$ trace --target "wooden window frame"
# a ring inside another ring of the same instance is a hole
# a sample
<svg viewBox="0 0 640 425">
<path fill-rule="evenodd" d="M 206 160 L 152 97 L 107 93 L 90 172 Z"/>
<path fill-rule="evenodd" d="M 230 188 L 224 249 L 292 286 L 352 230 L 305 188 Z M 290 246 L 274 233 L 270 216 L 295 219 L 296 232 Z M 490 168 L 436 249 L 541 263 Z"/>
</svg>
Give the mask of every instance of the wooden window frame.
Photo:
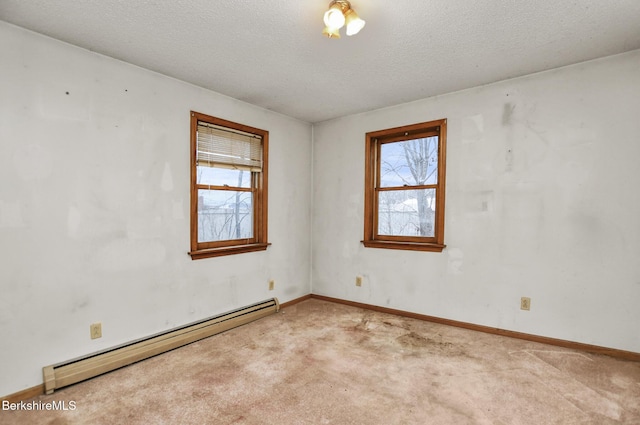
<svg viewBox="0 0 640 425">
<path fill-rule="evenodd" d="M 190 191 L 190 227 L 191 248 L 189 254 L 193 260 L 228 255 L 266 250 L 269 245 L 267 237 L 268 211 L 267 205 L 268 173 L 268 147 L 269 131 L 259 129 L 197 112 L 191 111 L 190 129 L 191 151 L 190 158 L 191 162 Z M 208 242 L 198 242 L 198 189 L 211 188 L 218 190 L 235 190 L 237 189 L 221 186 L 197 185 L 196 153 L 197 149 L 197 132 L 198 122 L 202 122 L 260 136 L 262 140 L 262 155 L 263 163 L 261 172 L 251 172 L 251 188 L 245 190 L 253 192 L 253 238 L 226 240 Z"/>
<path fill-rule="evenodd" d="M 432 121 L 366 133 L 364 211 L 364 238 L 362 242 L 365 247 L 440 252 L 446 247 L 444 243 L 445 199 L 446 159 L 446 137 L 447 119 Z M 378 235 L 378 193 L 380 189 L 380 146 L 385 143 L 399 142 L 411 138 L 427 137 L 438 134 L 438 167 L 436 184 L 408 186 L 407 189 L 435 189 L 435 203 L 436 207 L 435 216 L 434 237 L 406 236 Z"/>
</svg>

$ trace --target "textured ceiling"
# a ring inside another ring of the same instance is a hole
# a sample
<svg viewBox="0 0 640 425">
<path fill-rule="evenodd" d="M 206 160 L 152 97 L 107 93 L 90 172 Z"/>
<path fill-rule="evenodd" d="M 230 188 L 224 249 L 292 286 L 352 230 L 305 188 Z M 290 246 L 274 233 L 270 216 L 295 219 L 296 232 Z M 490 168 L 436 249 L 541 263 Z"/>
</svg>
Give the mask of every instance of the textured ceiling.
<svg viewBox="0 0 640 425">
<path fill-rule="evenodd" d="M 352 0 L 352 6 L 367 23 L 359 35 L 330 40 L 322 36 L 322 15 L 330 0 L 248 0 L 244 1 L 178 0 L 0 0 L 0 19 L 37 32 L 308 122 L 317 122 L 345 115 L 384 107 L 640 48 L 640 0 L 528 0 L 396 0 Z"/>
</svg>

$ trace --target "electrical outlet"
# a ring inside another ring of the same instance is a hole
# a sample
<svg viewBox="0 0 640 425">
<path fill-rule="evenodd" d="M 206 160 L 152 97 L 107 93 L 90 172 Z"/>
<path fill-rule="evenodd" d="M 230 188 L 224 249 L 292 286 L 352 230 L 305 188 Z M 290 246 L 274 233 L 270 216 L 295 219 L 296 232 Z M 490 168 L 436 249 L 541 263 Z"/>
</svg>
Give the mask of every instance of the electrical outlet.
<svg viewBox="0 0 640 425">
<path fill-rule="evenodd" d="M 99 321 L 98 323 L 94 323 L 90 325 L 90 331 L 91 339 L 95 339 L 103 337 L 102 336 L 102 329 L 101 324 Z"/>
<path fill-rule="evenodd" d="M 272 279 L 270 280 L 269 281 L 269 291 L 274 290 L 275 285 L 275 281 Z"/>
<path fill-rule="evenodd" d="M 356 276 L 356 286 L 361 287 L 362 285 L 362 276 Z"/>
<path fill-rule="evenodd" d="M 531 299 L 528 297 L 521 297 L 521 304 L 520 306 L 521 310 L 525 310 L 529 311 L 531 306 Z"/>
</svg>

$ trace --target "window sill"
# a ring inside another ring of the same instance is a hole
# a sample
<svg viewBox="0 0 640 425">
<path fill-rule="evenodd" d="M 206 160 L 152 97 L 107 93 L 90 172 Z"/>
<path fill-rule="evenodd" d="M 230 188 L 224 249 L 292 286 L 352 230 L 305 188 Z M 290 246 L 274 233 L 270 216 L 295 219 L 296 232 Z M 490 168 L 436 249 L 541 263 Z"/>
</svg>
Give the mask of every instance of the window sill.
<svg viewBox="0 0 640 425">
<path fill-rule="evenodd" d="M 423 251 L 438 252 L 442 252 L 446 245 L 442 244 L 432 243 L 401 242 L 395 241 L 364 240 L 363 240 L 362 242 L 365 247 L 374 248 L 394 249 L 405 250 Z"/>
<path fill-rule="evenodd" d="M 256 243 L 254 244 L 240 245 L 206 249 L 194 251 L 190 251 L 189 254 L 193 260 L 229 255 L 251 252 L 266 250 L 270 243 Z"/>
</svg>

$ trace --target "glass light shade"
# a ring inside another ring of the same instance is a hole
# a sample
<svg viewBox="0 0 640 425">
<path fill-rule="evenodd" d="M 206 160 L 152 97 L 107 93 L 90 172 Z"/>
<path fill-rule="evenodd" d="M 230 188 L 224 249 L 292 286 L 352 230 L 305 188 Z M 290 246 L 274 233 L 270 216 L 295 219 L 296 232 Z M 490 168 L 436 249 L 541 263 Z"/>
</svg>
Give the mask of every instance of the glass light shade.
<svg viewBox="0 0 640 425">
<path fill-rule="evenodd" d="M 346 34 L 349 36 L 357 34 L 365 25 L 365 21 L 359 18 L 359 17 L 353 9 L 348 9 L 345 15 L 346 26 L 347 26 L 346 30 Z"/>
<path fill-rule="evenodd" d="M 328 26 L 327 27 L 326 26 L 322 32 L 323 34 L 329 38 L 335 38 L 339 39 L 340 37 L 339 29 L 337 28 L 332 28 Z"/>
<path fill-rule="evenodd" d="M 332 28 L 339 29 L 343 27 L 345 23 L 345 17 L 343 13 L 342 14 L 342 9 L 341 5 L 337 4 L 333 4 L 329 9 L 329 10 L 325 12 L 324 17 L 324 22 L 326 26 Z"/>
</svg>

